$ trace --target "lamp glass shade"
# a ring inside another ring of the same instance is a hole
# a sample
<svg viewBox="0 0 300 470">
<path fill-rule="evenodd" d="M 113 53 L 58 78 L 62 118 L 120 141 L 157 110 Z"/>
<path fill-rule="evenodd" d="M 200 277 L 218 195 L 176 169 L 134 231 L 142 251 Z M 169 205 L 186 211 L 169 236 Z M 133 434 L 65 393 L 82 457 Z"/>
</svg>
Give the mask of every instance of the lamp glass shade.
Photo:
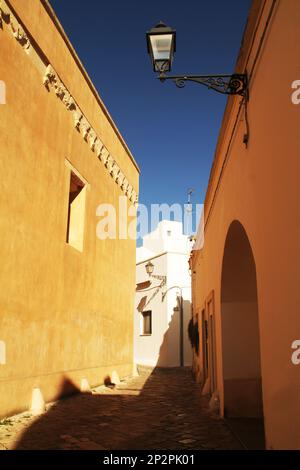
<svg viewBox="0 0 300 470">
<path fill-rule="evenodd" d="M 154 63 L 155 64 L 158 62 L 162 61 L 171 62 L 171 54 L 172 38 L 172 34 L 163 34 L 161 35 L 156 35 L 150 36 L 150 40 L 151 44 Z M 168 70 L 170 69 L 170 65 L 167 66 Z"/>
<path fill-rule="evenodd" d="M 163 23 L 159 23 L 147 33 L 147 45 L 149 54 L 150 54 L 154 70 L 154 71 L 162 73 L 167 72 L 171 70 L 172 63 L 176 45 L 176 32 L 167 26 Z"/>
</svg>

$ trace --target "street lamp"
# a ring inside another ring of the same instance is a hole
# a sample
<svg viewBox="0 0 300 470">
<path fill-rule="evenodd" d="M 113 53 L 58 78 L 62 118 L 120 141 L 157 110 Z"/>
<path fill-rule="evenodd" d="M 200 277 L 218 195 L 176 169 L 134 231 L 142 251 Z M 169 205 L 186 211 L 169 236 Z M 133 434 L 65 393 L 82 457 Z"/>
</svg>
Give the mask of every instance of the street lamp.
<svg viewBox="0 0 300 470">
<path fill-rule="evenodd" d="M 185 87 L 186 81 L 192 81 L 203 85 L 220 93 L 230 95 L 239 95 L 247 98 L 247 74 L 234 73 L 230 75 L 226 74 L 210 75 L 193 75 L 171 76 L 167 76 L 166 73 L 171 71 L 174 54 L 176 50 L 176 31 L 161 22 L 146 33 L 147 49 L 150 56 L 154 71 L 159 73 L 158 77 L 162 82 L 168 79 L 173 80 L 178 88 Z"/>
<path fill-rule="evenodd" d="M 151 276 L 153 272 L 154 268 L 153 262 L 152 264 L 150 260 L 145 266 L 146 271 L 149 276 Z"/>
<path fill-rule="evenodd" d="M 161 280 L 162 281 L 159 287 L 163 287 L 166 283 L 167 277 L 163 275 L 153 275 L 154 267 L 153 263 L 149 260 L 147 264 L 145 266 L 146 271 L 149 276 L 155 279 Z"/>
<path fill-rule="evenodd" d="M 171 70 L 172 63 L 174 54 L 176 50 L 176 31 L 171 28 L 167 26 L 162 22 L 160 22 L 146 34 L 147 42 L 147 48 L 150 55 L 154 71 L 161 73 L 167 72 Z"/>
</svg>

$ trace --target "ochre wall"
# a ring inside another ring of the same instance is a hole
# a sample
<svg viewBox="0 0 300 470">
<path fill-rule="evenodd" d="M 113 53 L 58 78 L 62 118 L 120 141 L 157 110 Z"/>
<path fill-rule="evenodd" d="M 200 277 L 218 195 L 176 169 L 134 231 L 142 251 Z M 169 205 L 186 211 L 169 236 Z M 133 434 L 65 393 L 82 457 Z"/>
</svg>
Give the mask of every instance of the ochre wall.
<svg viewBox="0 0 300 470">
<path fill-rule="evenodd" d="M 292 82 L 300 78 L 297 58 L 300 52 L 299 32 L 300 4 L 299 0 L 280 0 L 276 3 L 269 21 L 262 48 L 255 59 L 273 1 L 267 0 L 261 17 L 248 62 L 240 60 L 240 72 L 247 66 L 248 74 L 253 69 L 250 85 L 250 98 L 248 106 L 250 137 L 248 148 L 242 143 L 246 128 L 243 107 L 239 115 L 236 128 L 234 124 L 238 111 L 240 98 L 230 98 L 221 133 L 205 203 L 205 231 L 204 248 L 193 255 L 193 314 L 200 314 L 206 298 L 213 289 L 215 298 L 217 373 L 217 386 L 221 402 L 221 412 L 224 406 L 222 352 L 221 309 L 221 280 L 223 255 L 226 237 L 231 223 L 236 219 L 242 224 L 248 236 L 256 264 L 263 400 L 267 448 L 282 449 L 300 449 L 299 421 L 300 417 L 300 367 L 291 363 L 291 343 L 300 336 L 300 318 L 299 314 L 300 296 L 299 282 L 300 276 L 300 259 L 299 176 L 300 170 L 299 147 L 300 107 L 291 102 Z M 255 1 L 254 5 L 258 12 L 263 3 Z M 251 36 L 247 44 L 242 47 L 250 49 Z M 232 327 L 238 336 L 238 330 L 233 322 Z"/>
<path fill-rule="evenodd" d="M 42 65 L 31 52 L 27 54 L 21 44 L 14 38 L 9 25 L 4 23 L 0 33 L 1 50 L 0 77 L 6 84 L 6 104 L 1 106 L 0 125 L 1 156 L 0 163 L 0 231 L 1 235 L 0 254 L 0 340 L 6 343 L 6 363 L 0 365 L 0 418 L 29 407 L 33 387 L 39 387 L 46 401 L 55 399 L 67 378 L 78 387 L 84 377 L 93 385 L 102 383 L 105 376 L 115 370 L 122 376 L 132 374 L 133 350 L 133 304 L 135 284 L 135 240 L 99 240 L 96 236 L 96 208 L 101 203 L 117 204 L 123 192 L 74 126 L 72 115 L 52 90 L 48 91 L 43 84 Z M 101 103 L 91 91 L 64 42 L 39 0 L 10 2 L 16 13 L 67 87 L 108 149 L 116 160 L 130 183 L 138 194 L 138 168 Z M 83 253 L 66 244 L 66 235 L 70 171 L 65 162 L 66 158 L 87 182 Z"/>
</svg>

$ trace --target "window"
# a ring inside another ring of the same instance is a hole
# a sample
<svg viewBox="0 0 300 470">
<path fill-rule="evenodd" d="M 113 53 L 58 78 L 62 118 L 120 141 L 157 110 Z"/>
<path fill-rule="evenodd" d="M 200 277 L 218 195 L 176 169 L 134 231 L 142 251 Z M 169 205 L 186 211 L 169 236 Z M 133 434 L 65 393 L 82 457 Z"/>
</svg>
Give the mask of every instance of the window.
<svg viewBox="0 0 300 470">
<path fill-rule="evenodd" d="M 142 317 L 141 330 L 141 335 L 151 335 L 152 333 L 152 311 L 144 311 L 146 312 L 141 312 Z"/>
<path fill-rule="evenodd" d="M 66 238 L 67 243 L 75 248 L 80 251 L 83 251 L 84 227 L 85 205 L 86 190 L 86 186 L 84 182 L 71 170 L 70 179 L 69 193 L 68 210 L 67 231 Z"/>
<path fill-rule="evenodd" d="M 171 236 L 171 231 L 169 229 L 167 232 L 168 237 L 169 236 Z"/>
</svg>

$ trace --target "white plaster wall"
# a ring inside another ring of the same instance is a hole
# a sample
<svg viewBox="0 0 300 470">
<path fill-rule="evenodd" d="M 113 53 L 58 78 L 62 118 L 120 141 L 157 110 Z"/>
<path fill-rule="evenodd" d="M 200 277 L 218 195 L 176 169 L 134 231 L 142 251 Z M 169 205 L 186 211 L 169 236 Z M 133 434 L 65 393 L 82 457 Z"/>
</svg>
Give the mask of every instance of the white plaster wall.
<svg viewBox="0 0 300 470">
<path fill-rule="evenodd" d="M 142 297 L 147 296 L 147 300 L 154 294 L 155 289 L 152 290 L 147 292 L 137 292 L 135 300 L 134 325 L 134 355 L 135 363 L 152 366 L 156 366 L 160 359 L 163 360 L 160 356 L 160 349 L 163 343 L 165 333 L 168 327 L 167 303 L 161 301 L 161 289 L 159 292 L 144 309 L 144 311 L 151 310 L 152 312 L 152 336 L 141 336 L 141 313 L 136 310 Z M 165 275 L 167 271 L 167 256 L 163 255 L 152 260 L 153 264 L 155 264 L 155 273 L 158 274 Z M 139 283 L 149 280 L 145 267 L 146 262 L 137 265 L 137 275 L 136 282 Z M 161 282 L 152 278 L 150 287 L 154 287 Z"/>
<path fill-rule="evenodd" d="M 173 313 L 177 303 L 176 296 L 182 294 L 180 290 L 172 287 L 177 286 L 182 287 L 183 309 L 183 333 L 184 355 L 184 366 L 190 366 L 192 362 L 192 351 L 188 336 L 188 323 L 191 317 L 191 277 L 189 273 L 189 267 L 188 262 L 189 258 L 189 254 L 171 253 L 173 252 L 167 254 L 167 265 L 168 269 L 167 288 L 170 289 L 167 294 L 169 322 Z M 172 352 L 176 350 L 179 359 L 179 319 L 178 317 L 178 329 L 174 329 L 174 335 L 171 335 L 169 342 L 170 363 L 172 359 Z M 179 316 L 179 312 L 175 312 L 177 316 Z M 178 358 L 178 364 L 179 366 L 179 360 Z"/>
<path fill-rule="evenodd" d="M 181 222 L 163 220 L 158 224 L 157 229 L 150 233 L 144 236 L 143 241 L 143 248 L 157 254 L 169 251 L 187 252 L 189 250 L 189 246 L 188 237 L 183 234 L 183 227 Z"/>
<path fill-rule="evenodd" d="M 192 362 L 192 352 L 187 332 L 188 324 L 191 314 L 191 280 L 188 263 L 189 255 L 189 243 L 187 237 L 182 234 L 182 224 L 174 221 L 162 221 L 158 226 L 155 234 L 150 234 L 143 238 L 143 247 L 137 249 L 137 257 L 136 282 L 141 283 L 151 279 L 151 287 L 159 285 L 160 281 L 149 277 L 146 272 L 145 266 L 150 258 L 154 266 L 154 275 L 167 275 L 167 285 L 144 307 L 144 311 L 152 310 L 152 336 L 141 336 L 141 313 L 136 310 L 143 296 L 151 297 L 155 290 L 136 293 L 134 319 L 134 347 L 135 363 L 140 364 L 154 366 L 169 367 L 180 366 L 180 311 L 176 310 L 177 302 L 177 296 L 182 292 L 176 286 L 182 287 L 184 318 L 183 328 L 184 336 L 184 366 L 190 366 Z M 169 289 L 163 301 L 161 294 Z M 174 248 L 174 253 L 171 249 L 165 254 L 166 248 Z M 171 235 L 167 235 L 167 231 L 171 231 Z M 156 249 L 163 250 L 155 253 Z M 153 256 L 149 257 L 152 252 Z"/>
</svg>

